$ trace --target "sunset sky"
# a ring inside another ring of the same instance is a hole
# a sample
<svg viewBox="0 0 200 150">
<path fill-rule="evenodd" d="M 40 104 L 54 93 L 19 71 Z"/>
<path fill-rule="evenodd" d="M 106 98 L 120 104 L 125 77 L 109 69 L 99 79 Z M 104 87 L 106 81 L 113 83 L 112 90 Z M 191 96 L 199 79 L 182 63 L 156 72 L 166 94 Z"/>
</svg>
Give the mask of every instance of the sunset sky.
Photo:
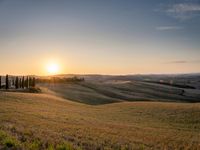
<svg viewBox="0 0 200 150">
<path fill-rule="evenodd" d="M 200 0 L 0 0 L 0 74 L 25 74 L 48 75 L 47 66 L 50 64 L 55 64 L 59 66 L 59 71 L 56 73 L 103 74 L 133 74 L 166 73 L 189 73 L 200 72 Z"/>
</svg>

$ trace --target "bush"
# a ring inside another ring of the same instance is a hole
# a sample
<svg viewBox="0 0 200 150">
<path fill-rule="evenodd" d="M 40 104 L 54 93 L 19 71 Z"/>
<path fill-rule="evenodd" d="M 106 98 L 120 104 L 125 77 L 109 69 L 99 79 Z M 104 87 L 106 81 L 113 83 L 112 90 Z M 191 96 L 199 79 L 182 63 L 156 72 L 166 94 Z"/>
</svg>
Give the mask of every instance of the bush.
<svg viewBox="0 0 200 150">
<path fill-rule="evenodd" d="M 27 92 L 34 93 L 41 93 L 41 89 L 39 88 L 30 87 L 28 90 L 30 90 Z"/>
</svg>

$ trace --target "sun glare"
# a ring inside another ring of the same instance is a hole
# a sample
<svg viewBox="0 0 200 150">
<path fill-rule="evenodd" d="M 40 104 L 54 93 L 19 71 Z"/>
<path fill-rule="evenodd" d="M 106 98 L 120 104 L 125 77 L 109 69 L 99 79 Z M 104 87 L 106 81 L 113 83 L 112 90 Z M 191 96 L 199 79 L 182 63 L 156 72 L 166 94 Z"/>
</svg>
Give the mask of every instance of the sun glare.
<svg viewBox="0 0 200 150">
<path fill-rule="evenodd" d="M 55 63 L 52 63 L 47 66 L 47 70 L 49 74 L 55 74 L 59 72 L 59 65 Z"/>
</svg>

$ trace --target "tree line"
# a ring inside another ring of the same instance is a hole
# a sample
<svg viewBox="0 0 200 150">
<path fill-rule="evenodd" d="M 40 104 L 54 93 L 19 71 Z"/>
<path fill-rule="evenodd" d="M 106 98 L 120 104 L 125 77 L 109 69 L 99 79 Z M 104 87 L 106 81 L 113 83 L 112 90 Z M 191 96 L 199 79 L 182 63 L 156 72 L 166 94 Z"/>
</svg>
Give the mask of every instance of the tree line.
<svg viewBox="0 0 200 150">
<path fill-rule="evenodd" d="M 9 75 L 6 75 L 5 79 L 5 83 L 6 84 L 2 85 L 2 78 L 0 75 L 0 90 L 3 86 L 6 89 L 12 88 L 14 87 L 16 89 L 25 89 L 33 87 L 35 87 L 36 83 L 36 81 L 35 77 L 25 76 L 27 77 L 21 76 L 23 77 L 18 77 L 18 76 L 10 78 L 10 81 L 9 79 Z"/>
<path fill-rule="evenodd" d="M 44 78 L 37 78 L 36 81 L 38 83 L 71 83 L 82 82 L 86 80 L 83 78 L 79 78 L 75 76 L 73 77 L 67 77 L 69 78 L 62 77 L 58 77 Z"/>
</svg>

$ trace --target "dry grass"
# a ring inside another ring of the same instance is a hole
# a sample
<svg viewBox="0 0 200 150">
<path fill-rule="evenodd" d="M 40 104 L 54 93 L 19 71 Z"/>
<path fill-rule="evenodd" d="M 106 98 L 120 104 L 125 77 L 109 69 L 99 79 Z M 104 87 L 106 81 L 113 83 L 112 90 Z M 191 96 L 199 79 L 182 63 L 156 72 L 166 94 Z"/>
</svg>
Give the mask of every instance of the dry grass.
<svg viewBox="0 0 200 150">
<path fill-rule="evenodd" d="M 43 88 L 46 93 L 56 95 L 63 98 L 74 101 L 92 105 L 107 104 L 116 102 L 127 101 L 142 101 L 177 102 L 200 102 L 200 89 L 184 89 L 184 95 L 181 94 L 183 89 L 175 87 L 157 84 L 140 81 L 122 81 L 116 80 L 112 81 L 108 80 L 109 81 L 104 81 L 100 82 L 96 81 L 93 82 L 87 81 L 79 83 L 69 83 L 47 84 L 40 84 L 39 86 Z"/>
<path fill-rule="evenodd" d="M 112 104 L 93 106 L 71 102 L 55 96 L 45 94 L 13 93 L 0 92 L 0 150 L 7 146 L 1 135 L 10 139 L 14 149 L 90 149 L 92 150 L 97 149 L 200 149 L 200 104 L 176 103 L 146 102 L 125 102 Z"/>
</svg>

